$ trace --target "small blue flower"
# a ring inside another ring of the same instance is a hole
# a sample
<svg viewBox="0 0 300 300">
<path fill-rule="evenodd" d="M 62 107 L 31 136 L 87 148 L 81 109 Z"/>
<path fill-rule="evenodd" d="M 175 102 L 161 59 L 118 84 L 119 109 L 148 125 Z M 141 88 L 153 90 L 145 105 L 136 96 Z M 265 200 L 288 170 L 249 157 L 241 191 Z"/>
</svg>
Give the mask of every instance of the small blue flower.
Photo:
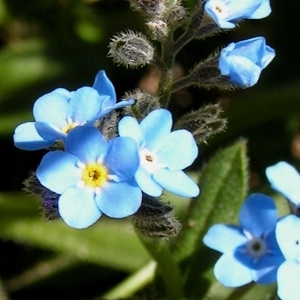
<svg viewBox="0 0 300 300">
<path fill-rule="evenodd" d="M 199 193 L 199 187 L 181 170 L 191 165 L 198 155 L 198 148 L 192 134 L 186 130 L 177 130 L 171 133 L 172 121 L 172 117 L 170 112 L 165 109 L 156 109 L 147 115 L 139 124 L 135 118 L 128 116 L 122 118 L 118 125 L 120 136 L 125 136 L 133 138 L 136 142 L 138 146 L 140 158 L 140 165 L 134 177 L 143 192 L 151 196 L 157 197 L 161 195 L 164 189 L 181 196 L 186 197 L 196 197 Z"/>
<path fill-rule="evenodd" d="M 278 296 L 283 300 L 299 300 L 300 273 L 300 219 L 294 215 L 289 215 L 279 220 L 276 227 L 276 236 L 278 244 L 286 260 L 283 264 L 279 267 L 277 275 Z"/>
<path fill-rule="evenodd" d="M 230 43 L 227 47 L 223 48 L 220 54 L 219 61 L 219 69 L 222 75 L 229 76 L 231 82 L 237 85 L 242 88 L 250 87 L 256 84 L 260 76 L 262 70 L 272 61 L 275 56 L 275 51 L 271 47 L 267 46 L 264 37 L 257 37 L 235 43 Z"/>
<path fill-rule="evenodd" d="M 28 150 L 35 150 L 45 148 L 51 146 L 57 141 L 64 141 L 69 131 L 75 127 L 85 125 L 93 125 L 95 121 L 110 113 L 112 110 L 130 105 L 135 101 L 133 99 L 116 103 L 116 98 L 115 89 L 103 70 L 100 70 L 96 76 L 93 87 L 83 87 L 71 92 L 63 88 L 59 88 L 38 98 L 34 104 L 33 111 L 35 122 L 29 122 L 21 124 L 15 129 L 14 138 L 15 146 L 21 149 Z"/>
<path fill-rule="evenodd" d="M 77 228 L 85 228 L 91 225 L 98 220 L 103 213 L 110 217 L 117 218 L 122 218 L 134 214 L 140 206 L 142 197 L 140 188 L 136 185 L 133 176 L 137 169 L 139 164 L 139 158 L 135 141 L 126 137 L 117 137 L 107 142 L 97 128 L 90 126 L 78 126 L 71 131 L 67 136 L 65 142 L 65 151 L 56 151 L 48 152 L 43 158 L 36 172 L 37 177 L 41 184 L 50 190 L 60 195 L 58 202 L 58 210 L 60 215 L 69 226 Z"/>
<path fill-rule="evenodd" d="M 216 23 L 219 27 L 225 29 L 230 28 L 234 28 L 237 22 L 243 19 L 259 19 L 267 17 L 271 13 L 271 9 L 270 5 L 269 0 L 213 0 L 207 0 L 204 7 L 206 12 Z"/>
<path fill-rule="evenodd" d="M 284 196 L 298 207 L 300 207 L 300 175 L 296 169 L 291 165 L 286 162 L 282 161 L 274 165 L 266 168 L 266 175 L 273 189 L 278 192 Z"/>
<path fill-rule="evenodd" d="M 239 216 L 239 220 L 240 226 L 219 224 L 212 226 L 202 240 L 206 246 L 223 253 L 215 265 L 214 270 L 214 274 L 219 282 L 228 287 L 237 287 L 248 283 L 254 281 L 260 284 L 267 284 L 276 281 L 276 275 L 278 267 L 284 260 L 275 238 L 275 227 L 277 219 L 277 214 L 276 207 L 272 199 L 262 194 L 251 194 L 245 201 L 241 209 Z"/>
</svg>

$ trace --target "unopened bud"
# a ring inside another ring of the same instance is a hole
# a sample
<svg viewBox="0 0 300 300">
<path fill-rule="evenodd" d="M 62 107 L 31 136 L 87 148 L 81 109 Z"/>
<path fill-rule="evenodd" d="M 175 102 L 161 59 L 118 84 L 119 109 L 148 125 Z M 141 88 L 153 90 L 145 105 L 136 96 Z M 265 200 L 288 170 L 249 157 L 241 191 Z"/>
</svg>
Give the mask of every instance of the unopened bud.
<svg viewBox="0 0 300 300">
<path fill-rule="evenodd" d="M 130 0 L 131 4 L 133 8 L 140 11 L 141 12 L 146 14 L 147 16 L 152 17 L 159 16 L 163 14 L 166 8 L 165 1 L 166 0 Z"/>
<path fill-rule="evenodd" d="M 113 58 L 113 61 L 119 65 L 123 65 L 127 67 L 134 68 L 140 67 L 148 64 L 152 61 L 154 54 L 154 49 L 152 45 L 142 33 L 136 33 L 132 31 L 124 32 L 118 35 L 114 36 L 109 44 L 109 51 L 108 56 Z"/>
<path fill-rule="evenodd" d="M 207 140 L 213 136 L 225 130 L 228 121 L 224 118 L 220 117 L 222 110 L 218 104 L 209 104 L 204 106 L 198 110 L 185 115 L 177 122 L 176 127 L 177 129 L 182 128 L 189 130 L 193 135 L 197 143 L 207 143 Z"/>
<path fill-rule="evenodd" d="M 168 238 L 176 236 L 180 232 L 181 226 L 180 222 L 174 218 L 173 213 L 173 208 L 169 204 L 163 203 L 157 198 L 151 197 L 145 194 L 143 194 L 141 206 L 135 215 L 133 215 L 133 223 L 137 231 L 143 235 L 149 238 Z"/>
<path fill-rule="evenodd" d="M 143 92 L 138 89 L 135 90 L 130 92 L 125 93 L 125 99 L 131 99 L 131 98 L 136 100 L 134 105 L 126 107 L 125 110 L 126 110 L 128 114 L 132 114 L 139 120 L 140 120 L 147 116 L 151 111 L 155 109 L 160 108 L 159 99 L 159 98 Z"/>
<path fill-rule="evenodd" d="M 145 23 L 148 28 L 149 32 L 151 36 L 154 40 L 161 40 L 167 36 L 168 34 L 168 27 L 166 23 L 164 21 L 160 20 L 152 20 Z"/>
</svg>

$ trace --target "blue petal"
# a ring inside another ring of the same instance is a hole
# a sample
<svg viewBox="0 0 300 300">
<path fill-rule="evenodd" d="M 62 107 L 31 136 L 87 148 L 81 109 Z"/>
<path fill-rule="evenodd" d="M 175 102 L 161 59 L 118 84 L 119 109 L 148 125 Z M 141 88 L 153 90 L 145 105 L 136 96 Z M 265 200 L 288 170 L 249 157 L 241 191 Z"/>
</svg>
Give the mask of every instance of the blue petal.
<svg viewBox="0 0 300 300">
<path fill-rule="evenodd" d="M 300 262 L 300 219 L 294 215 L 289 215 L 279 220 L 276 226 L 276 238 L 279 246 L 284 256 L 287 260 L 289 259 L 296 260 Z"/>
<path fill-rule="evenodd" d="M 65 146 L 65 150 L 70 153 L 78 157 L 81 162 L 85 163 L 95 163 L 99 159 L 104 158 L 107 151 L 107 143 L 103 136 L 97 128 L 90 126 L 78 126 L 71 130 L 66 139 Z"/>
<path fill-rule="evenodd" d="M 68 225 L 72 227 L 80 229 L 85 228 L 95 223 L 100 217 L 102 213 L 97 206 L 94 199 L 94 190 L 91 188 L 79 188 L 74 186 L 67 189 L 60 197 L 58 202 L 59 214 Z"/>
<path fill-rule="evenodd" d="M 141 190 L 136 184 L 134 180 L 129 180 L 129 181 L 117 183 L 113 182 L 108 182 L 105 187 L 101 190 L 100 194 L 96 198 L 96 202 L 100 210 L 105 214 L 110 217 L 117 218 L 121 218 L 129 216 L 135 213 L 139 208 L 141 204 L 142 196 Z"/>
<path fill-rule="evenodd" d="M 141 121 L 140 126 L 142 132 L 145 138 L 146 142 L 146 148 L 150 150 L 154 149 L 156 145 L 160 140 L 171 132 L 172 124 L 172 115 L 168 110 L 164 109 L 156 109 L 151 112 Z"/>
<path fill-rule="evenodd" d="M 104 164 L 108 170 L 110 175 L 117 175 L 117 181 L 123 181 L 133 177 L 138 168 L 140 159 L 135 141 L 133 139 L 126 137 L 118 137 L 109 141 L 108 144 L 107 153 L 104 160 Z"/>
<path fill-rule="evenodd" d="M 98 114 L 97 115 L 97 119 L 99 119 L 108 114 L 114 110 L 125 107 L 126 106 L 132 105 L 134 102 L 134 100 L 133 99 L 125 100 L 119 102 L 115 104 L 113 103 L 116 101 L 112 101 L 112 98 L 106 98 L 105 101 L 102 102 L 100 110 Z"/>
<path fill-rule="evenodd" d="M 179 130 L 172 132 L 158 141 L 155 147 L 155 152 L 158 157 L 160 162 L 166 165 L 168 169 L 173 170 L 181 170 L 191 165 L 197 157 L 198 153 L 198 148 L 193 136 L 189 131 L 185 130 Z"/>
<path fill-rule="evenodd" d="M 234 56 L 232 56 L 228 58 L 228 63 L 230 66 L 230 71 L 228 75 L 230 76 L 230 81 L 236 84 L 242 88 L 246 88 L 251 87 L 257 83 L 259 79 L 261 72 L 261 68 L 258 66 L 253 62 L 246 57 Z M 224 75 L 226 74 L 221 74 Z"/>
<path fill-rule="evenodd" d="M 207 0 L 204 7 L 207 14 L 211 16 L 220 28 L 231 28 L 235 27 L 235 22 L 236 22 L 242 19 L 258 19 L 266 17 L 271 13 L 271 9 L 268 3 L 270 1 L 260 0 L 244 0 L 246 1 L 230 0 L 220 1 L 221 6 L 217 4 L 219 2 Z M 224 11 L 219 11 L 220 9 L 223 10 L 224 5 Z"/>
<path fill-rule="evenodd" d="M 259 19 L 264 18 L 270 15 L 271 11 L 272 11 L 270 5 L 270 1 L 268 0 L 262 0 L 260 5 L 253 13 L 249 19 Z"/>
<path fill-rule="evenodd" d="M 284 261 L 284 260 L 283 256 L 273 256 L 275 255 L 269 253 L 261 257 L 258 261 L 252 263 L 254 267 L 251 271 L 253 280 L 258 283 L 261 284 L 269 284 L 275 282 L 276 282 L 277 276 L 277 271 L 279 267 Z"/>
<path fill-rule="evenodd" d="M 187 197 L 189 198 L 198 196 L 200 192 L 200 190 L 197 184 L 191 179 L 182 171 L 170 171 L 166 169 L 161 169 L 157 171 L 152 175 L 152 176 L 155 181 L 161 186 L 165 189 L 173 193 L 183 197 Z"/>
<path fill-rule="evenodd" d="M 100 70 L 97 74 L 94 81 L 93 88 L 94 88 L 98 91 L 99 95 L 107 95 L 114 100 L 114 103 L 116 103 L 116 96 L 115 89 L 112 83 L 108 78 L 104 70 Z"/>
<path fill-rule="evenodd" d="M 100 108 L 100 103 L 98 91 L 93 88 L 89 87 L 82 87 L 74 92 L 70 101 L 70 105 L 72 109 L 72 121 L 80 123 L 88 121 L 95 121 L 94 117 L 95 118 Z"/>
<path fill-rule="evenodd" d="M 161 196 L 162 192 L 163 192 L 163 188 L 153 180 L 151 174 L 148 173 L 144 168 L 140 167 L 139 167 L 134 177 L 137 183 L 142 191 L 150 196 L 157 197 Z"/>
<path fill-rule="evenodd" d="M 203 239 L 204 244 L 209 247 L 217 251 L 224 253 L 230 251 L 232 251 L 236 248 L 246 243 L 247 239 L 243 233 L 240 227 L 236 226 L 227 225 L 221 224 L 216 224 L 211 227 L 206 234 Z"/>
<path fill-rule="evenodd" d="M 48 124 L 43 122 L 35 122 L 35 126 L 36 130 L 41 137 L 45 140 L 52 144 L 57 140 L 64 140 L 65 136 L 65 134 L 60 131 L 56 130 Z"/>
<path fill-rule="evenodd" d="M 61 194 L 69 187 L 77 184 L 80 180 L 82 172 L 76 165 L 78 160 L 75 156 L 69 153 L 64 152 L 60 151 L 55 151 L 47 153 L 43 158 L 41 162 L 37 169 L 36 173 L 37 177 L 41 184 L 52 191 L 56 193 Z"/>
<path fill-rule="evenodd" d="M 278 288 L 277 293 L 281 300 L 298 300 L 299 298 L 300 275 L 300 265 L 297 263 L 293 261 L 286 261 L 279 267 L 277 277 L 277 284 Z"/>
<path fill-rule="evenodd" d="M 217 262 L 214 268 L 214 272 L 215 276 L 220 283 L 227 287 L 238 287 L 246 284 L 252 281 L 251 271 L 248 267 L 238 261 L 234 256 L 233 252 L 228 252 L 223 254 Z"/>
<path fill-rule="evenodd" d="M 35 128 L 35 123 L 33 122 L 29 122 L 19 125 L 15 130 L 14 135 L 13 137 L 15 146 L 19 148 L 19 149 L 28 150 L 36 150 L 48 147 L 52 145 L 54 143 L 51 141 L 45 141 L 37 132 Z"/>
<path fill-rule="evenodd" d="M 267 232 L 275 228 L 275 226 L 277 219 L 277 212 L 275 204 L 273 200 L 269 197 L 262 194 L 251 194 L 245 201 L 241 209 L 239 216 L 239 221 L 243 229 L 251 233 L 253 237 L 258 237 L 262 236 L 264 232 Z"/>
<path fill-rule="evenodd" d="M 67 118 L 72 115 L 72 110 L 69 104 L 69 100 L 66 96 L 61 94 L 61 88 L 58 92 L 55 90 L 37 99 L 34 105 L 33 110 L 33 114 L 36 121 L 47 123 L 52 126 L 60 130 L 67 122 Z"/>
<path fill-rule="evenodd" d="M 145 140 L 139 124 L 136 119 L 130 116 L 125 116 L 119 121 L 118 126 L 119 135 L 125 137 L 129 137 L 136 141 L 137 144 L 139 148 L 142 147 L 145 142 Z"/>
<path fill-rule="evenodd" d="M 300 176 L 296 169 L 288 163 L 282 161 L 266 169 L 266 175 L 273 189 L 282 194 L 296 205 L 300 207 Z"/>
</svg>

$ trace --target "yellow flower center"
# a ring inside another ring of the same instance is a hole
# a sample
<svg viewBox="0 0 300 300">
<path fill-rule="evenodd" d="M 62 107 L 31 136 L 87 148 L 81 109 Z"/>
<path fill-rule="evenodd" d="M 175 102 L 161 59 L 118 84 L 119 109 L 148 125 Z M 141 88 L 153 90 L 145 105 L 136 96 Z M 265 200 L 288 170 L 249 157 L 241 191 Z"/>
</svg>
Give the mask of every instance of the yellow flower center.
<svg viewBox="0 0 300 300">
<path fill-rule="evenodd" d="M 82 179 L 85 185 L 94 188 L 99 188 L 103 186 L 108 180 L 108 178 L 107 169 L 102 165 L 97 163 L 94 163 L 86 165 L 82 172 Z"/>
<path fill-rule="evenodd" d="M 72 129 L 79 125 L 78 123 L 72 123 L 74 122 L 70 123 L 69 123 L 65 125 L 61 128 L 61 132 L 65 133 L 63 134 L 68 134 Z"/>
</svg>

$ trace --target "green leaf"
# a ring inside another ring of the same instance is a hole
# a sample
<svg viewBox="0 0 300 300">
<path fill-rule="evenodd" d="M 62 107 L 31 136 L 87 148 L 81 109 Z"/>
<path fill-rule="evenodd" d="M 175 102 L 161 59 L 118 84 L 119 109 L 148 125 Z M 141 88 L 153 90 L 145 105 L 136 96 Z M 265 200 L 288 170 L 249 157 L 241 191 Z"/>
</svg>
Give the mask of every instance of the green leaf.
<svg viewBox="0 0 300 300">
<path fill-rule="evenodd" d="M 201 189 L 201 193 L 199 197 L 192 202 L 181 233 L 175 246 L 173 255 L 179 262 L 185 274 L 185 279 L 188 284 L 186 288 L 189 297 L 193 297 L 197 294 L 204 293 L 209 286 L 213 276 L 208 279 L 202 277 L 205 271 L 213 266 L 216 260 L 216 253 L 204 246 L 202 239 L 209 227 L 216 223 L 236 223 L 239 209 L 247 194 L 247 167 L 246 142 L 241 140 L 229 147 L 218 152 L 201 171 L 199 184 Z"/>
<path fill-rule="evenodd" d="M 48 222 L 41 217 L 37 210 L 36 200 L 23 194 L 8 193 L 4 194 L 0 194 L 0 209 L 1 213 L 0 236 L 30 245 L 51 250 L 60 254 L 66 254 L 81 261 L 93 263 L 126 272 L 133 272 L 139 269 L 150 261 L 150 257 L 134 232 L 131 223 L 128 219 L 121 220 L 102 218 L 94 225 L 84 230 L 79 230 L 68 227 L 64 222 L 60 220 Z"/>
<path fill-rule="evenodd" d="M 191 255 L 199 242 L 202 244 L 201 239 L 204 234 L 210 226 L 218 222 L 227 223 L 234 223 L 237 219 L 237 213 L 241 204 L 245 198 L 247 193 L 247 169 L 246 142 L 242 140 L 223 150 L 217 153 L 203 169 L 201 172 L 199 183 L 201 190 L 200 196 L 192 202 L 180 237 L 179 238 L 180 247 L 174 250 L 179 261 Z"/>
</svg>

